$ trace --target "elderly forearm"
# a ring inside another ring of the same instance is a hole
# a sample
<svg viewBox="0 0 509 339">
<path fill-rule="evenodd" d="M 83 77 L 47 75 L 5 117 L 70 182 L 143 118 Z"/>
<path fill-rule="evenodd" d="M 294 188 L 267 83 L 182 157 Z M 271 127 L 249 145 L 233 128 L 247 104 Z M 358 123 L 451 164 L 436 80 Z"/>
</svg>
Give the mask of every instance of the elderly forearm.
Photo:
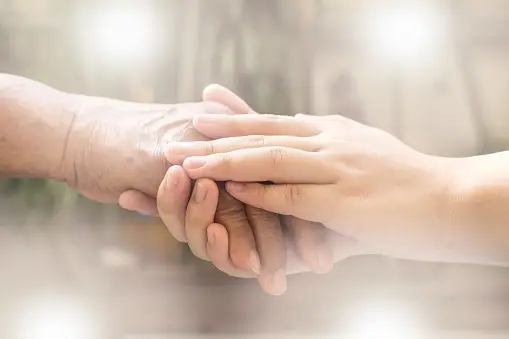
<svg viewBox="0 0 509 339">
<path fill-rule="evenodd" d="M 66 151 L 66 141 L 68 132 L 72 123 L 74 110 L 67 95 L 45 85 L 20 77 L 0 73 L 0 175 L 5 176 L 28 177 L 40 177 L 62 179 L 65 172 L 64 155 Z"/>
</svg>

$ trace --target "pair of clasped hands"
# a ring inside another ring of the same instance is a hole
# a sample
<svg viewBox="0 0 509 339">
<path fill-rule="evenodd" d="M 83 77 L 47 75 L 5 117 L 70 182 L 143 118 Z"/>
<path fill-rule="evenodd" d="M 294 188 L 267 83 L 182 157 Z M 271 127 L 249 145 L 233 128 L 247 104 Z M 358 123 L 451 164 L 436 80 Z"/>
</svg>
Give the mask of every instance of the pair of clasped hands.
<svg viewBox="0 0 509 339">
<path fill-rule="evenodd" d="M 165 154 L 170 166 L 157 192 L 157 213 L 177 240 L 188 243 L 191 250 L 199 258 L 210 261 L 220 270 L 231 276 L 246 278 L 257 278 L 263 290 L 270 294 L 279 295 L 287 290 L 287 274 L 308 271 L 323 274 L 331 270 L 335 262 L 354 255 L 379 254 L 408 259 L 433 260 L 444 255 L 436 235 L 443 231 L 443 223 L 436 212 L 440 203 L 438 193 L 446 183 L 450 167 L 440 159 L 419 153 L 384 131 L 363 125 L 338 115 L 324 116 L 297 115 L 292 117 L 256 113 L 238 96 L 221 86 L 213 85 L 204 90 L 204 102 L 216 102 L 229 108 L 234 114 L 202 114 L 193 116 L 191 127 L 204 136 L 202 141 L 171 141 L 166 144 Z M 125 208 L 150 211 L 151 206 L 128 206 L 134 199 L 125 195 L 119 201 Z"/>
</svg>

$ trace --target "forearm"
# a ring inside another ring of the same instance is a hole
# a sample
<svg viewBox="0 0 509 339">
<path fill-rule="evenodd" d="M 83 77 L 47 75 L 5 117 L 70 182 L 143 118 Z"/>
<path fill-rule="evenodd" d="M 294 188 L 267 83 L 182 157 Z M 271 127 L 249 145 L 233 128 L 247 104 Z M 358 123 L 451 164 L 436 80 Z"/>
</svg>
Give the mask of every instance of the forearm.
<svg viewBox="0 0 509 339">
<path fill-rule="evenodd" d="M 0 175 L 5 176 L 54 178 L 63 180 L 64 166 L 64 157 L 66 145 L 67 134 L 72 123 L 74 109 L 65 94 L 42 84 L 23 78 L 5 74 L 0 74 Z"/>
<path fill-rule="evenodd" d="M 459 160 L 456 176 L 456 189 L 453 213 L 452 214 L 454 221 L 458 225 L 456 238 L 461 240 L 457 241 L 460 251 L 471 255 L 471 260 L 486 264 L 509 265 L 509 151 L 486 155 Z"/>
</svg>

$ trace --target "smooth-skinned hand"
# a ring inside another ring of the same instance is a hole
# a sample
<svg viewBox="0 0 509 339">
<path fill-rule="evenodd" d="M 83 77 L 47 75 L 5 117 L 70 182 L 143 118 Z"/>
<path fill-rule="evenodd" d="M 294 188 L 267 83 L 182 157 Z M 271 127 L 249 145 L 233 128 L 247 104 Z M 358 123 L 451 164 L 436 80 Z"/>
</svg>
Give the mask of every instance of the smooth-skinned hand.
<svg viewBox="0 0 509 339">
<path fill-rule="evenodd" d="M 459 231 L 455 225 L 450 192 L 452 188 L 455 168 L 452 160 L 419 153 L 384 131 L 357 123 L 341 116 L 317 116 L 299 115 L 292 117 L 253 114 L 244 116 L 201 116 L 194 119 L 195 128 L 214 141 L 192 143 L 173 143 L 168 146 L 168 159 L 183 160 L 183 169 L 191 179 L 206 178 L 226 182 L 226 189 L 234 197 L 250 205 L 279 214 L 288 215 L 322 224 L 329 229 L 357 242 L 356 253 L 375 253 L 406 259 L 441 261 L 454 260 L 461 256 L 462 249 L 457 247 Z M 267 180 L 275 184 L 264 184 Z"/>
</svg>

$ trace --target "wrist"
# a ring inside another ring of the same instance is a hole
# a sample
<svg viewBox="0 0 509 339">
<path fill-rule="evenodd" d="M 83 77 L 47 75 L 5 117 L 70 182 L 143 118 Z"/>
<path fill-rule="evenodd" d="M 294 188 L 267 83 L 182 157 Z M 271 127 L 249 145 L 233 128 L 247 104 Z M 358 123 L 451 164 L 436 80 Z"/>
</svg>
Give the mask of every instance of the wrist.
<svg viewBox="0 0 509 339">
<path fill-rule="evenodd" d="M 509 185 L 505 174 L 509 172 L 509 167 L 501 162 L 500 154 L 492 154 L 488 155 L 454 159 L 449 163 L 448 174 L 449 179 L 447 185 L 448 217 L 447 221 L 454 235 L 454 242 L 450 245 L 453 256 L 453 261 L 469 263 L 505 265 L 509 262 L 509 214 L 506 207 L 509 202 Z"/>
<path fill-rule="evenodd" d="M 444 262 L 463 262 L 465 255 L 462 251 L 464 241 L 462 229 L 465 217 L 465 194 L 460 181 L 460 175 L 463 159 L 424 155 L 422 166 L 423 171 L 419 175 L 419 185 L 412 188 L 413 193 L 412 197 L 418 201 L 418 205 L 422 207 L 416 216 L 414 222 L 423 226 L 425 231 L 419 238 L 419 251 L 414 254 L 416 259 Z"/>
<path fill-rule="evenodd" d="M 7 176 L 51 178 L 64 180 L 62 168 L 64 163 L 64 156 L 68 129 L 73 119 L 72 112 L 66 108 L 66 94 L 31 80 L 9 75 L 0 75 L 0 133 L 3 142 L 0 143 L 0 172 Z"/>
<path fill-rule="evenodd" d="M 63 149 L 61 166 L 58 169 L 58 178 L 66 183 L 73 188 L 77 188 L 79 180 L 85 180 L 82 174 L 87 172 L 87 167 L 85 163 L 90 160 L 86 157 L 92 150 L 93 139 L 95 130 L 99 123 L 98 116 L 91 113 L 86 113 L 90 101 L 89 97 L 85 96 L 67 93 L 65 101 L 65 110 L 70 118 L 68 123 L 65 128 L 66 133 L 65 144 Z"/>
</svg>

